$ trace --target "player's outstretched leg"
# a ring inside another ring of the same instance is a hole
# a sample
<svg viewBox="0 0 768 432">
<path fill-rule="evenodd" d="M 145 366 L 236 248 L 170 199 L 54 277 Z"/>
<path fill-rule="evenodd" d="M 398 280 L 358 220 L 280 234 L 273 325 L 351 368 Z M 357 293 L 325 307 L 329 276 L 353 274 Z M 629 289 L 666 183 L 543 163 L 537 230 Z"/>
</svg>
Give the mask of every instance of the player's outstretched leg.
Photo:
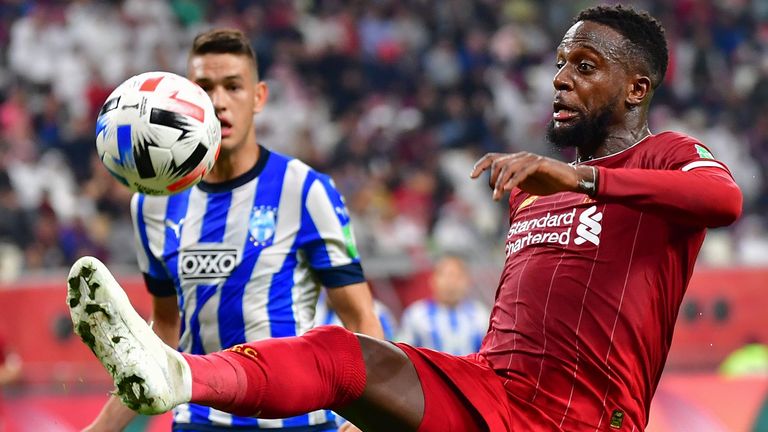
<svg viewBox="0 0 768 432">
<path fill-rule="evenodd" d="M 126 294 L 105 266 L 97 258 L 83 257 L 72 266 L 68 278 L 68 289 L 67 300 L 75 331 L 101 362 L 112 377 L 117 388 L 117 393 L 127 407 L 145 414 L 155 414 L 167 411 L 179 404 L 190 400 L 192 386 L 189 366 L 180 353 L 164 344 L 132 307 Z"/>
<path fill-rule="evenodd" d="M 326 326 L 314 329 L 301 336 L 269 339 L 238 345 L 224 351 L 205 355 L 180 354 L 163 343 L 133 309 L 126 295 L 103 264 L 94 258 L 86 257 L 75 262 L 68 279 L 68 301 L 76 332 L 91 349 L 114 379 L 118 394 L 127 406 L 142 413 L 151 414 L 165 411 L 180 403 L 193 402 L 236 414 L 269 418 L 284 418 L 324 408 L 338 410 L 370 432 L 391 431 L 416 431 L 421 421 L 424 408 L 424 397 L 415 368 L 403 351 L 386 342 L 354 334 L 340 327 Z"/>
</svg>

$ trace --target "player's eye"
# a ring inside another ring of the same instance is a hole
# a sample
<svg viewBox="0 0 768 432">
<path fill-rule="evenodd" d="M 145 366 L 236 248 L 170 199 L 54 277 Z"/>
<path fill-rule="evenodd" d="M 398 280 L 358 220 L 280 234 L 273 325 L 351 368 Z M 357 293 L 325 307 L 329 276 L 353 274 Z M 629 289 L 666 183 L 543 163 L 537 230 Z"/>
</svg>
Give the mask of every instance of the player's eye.
<svg viewBox="0 0 768 432">
<path fill-rule="evenodd" d="M 229 91 L 236 91 L 240 89 L 241 87 L 240 85 L 236 84 L 230 84 L 226 86 L 226 89 Z"/>
<path fill-rule="evenodd" d="M 561 69 L 565 64 L 565 62 L 561 60 L 559 61 L 557 61 L 555 65 L 556 69 Z"/>
<path fill-rule="evenodd" d="M 578 66 L 578 70 L 584 72 L 588 72 L 594 69 L 595 68 L 594 65 L 591 64 L 587 62 L 580 62 Z"/>
</svg>

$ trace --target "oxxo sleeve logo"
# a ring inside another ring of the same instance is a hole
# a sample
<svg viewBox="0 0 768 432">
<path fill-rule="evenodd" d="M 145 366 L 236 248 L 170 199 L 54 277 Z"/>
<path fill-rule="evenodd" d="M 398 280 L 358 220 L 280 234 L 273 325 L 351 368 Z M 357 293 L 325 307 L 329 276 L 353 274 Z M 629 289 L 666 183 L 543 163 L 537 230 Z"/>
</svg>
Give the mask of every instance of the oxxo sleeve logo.
<svg viewBox="0 0 768 432">
<path fill-rule="evenodd" d="M 597 212 L 597 206 L 592 206 L 581 213 L 576 231 L 577 236 L 573 242 L 577 245 L 583 245 L 586 241 L 598 246 L 600 241 L 599 236 L 602 230 L 601 220 L 602 221 L 603 212 Z"/>
</svg>

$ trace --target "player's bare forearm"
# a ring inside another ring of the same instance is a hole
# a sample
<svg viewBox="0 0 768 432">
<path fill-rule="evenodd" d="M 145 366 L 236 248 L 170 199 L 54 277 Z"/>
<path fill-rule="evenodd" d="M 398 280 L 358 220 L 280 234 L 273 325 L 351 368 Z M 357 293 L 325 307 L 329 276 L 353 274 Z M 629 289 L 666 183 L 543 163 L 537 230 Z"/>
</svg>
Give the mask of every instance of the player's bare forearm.
<svg viewBox="0 0 768 432">
<path fill-rule="evenodd" d="M 0 366 L 0 387 L 14 382 L 21 376 L 21 360 L 17 355 L 13 354 L 9 354 L 6 359 L 5 363 Z"/>
<path fill-rule="evenodd" d="M 375 314 L 371 312 L 372 313 L 365 313 L 364 315 L 359 321 L 357 325 L 351 325 L 348 329 L 353 332 L 365 334 L 382 340 L 384 337 L 383 329 L 380 322 Z"/>
<path fill-rule="evenodd" d="M 8 384 L 12 382 L 14 379 L 11 374 L 11 372 L 6 369 L 2 367 L 0 367 L 0 387 Z"/>
<path fill-rule="evenodd" d="M 119 432 L 124 430 L 136 416 L 137 414 L 122 404 L 119 398 L 115 396 L 111 396 L 98 415 L 90 425 L 83 429 L 83 432 Z"/>
<path fill-rule="evenodd" d="M 741 214 L 743 197 L 739 188 L 727 172 L 719 168 L 702 168 L 686 171 L 630 169 L 614 169 L 600 168 L 597 198 L 601 200 L 620 203 L 648 211 L 653 211 L 682 225 L 701 227 L 715 227 L 728 225 L 734 222 Z"/>
<path fill-rule="evenodd" d="M 368 335 L 379 339 L 383 339 L 384 335 L 381 325 L 374 311 L 373 305 L 373 301 L 370 289 L 367 283 L 363 282 L 340 287 L 327 289 L 329 301 L 344 325 L 344 327 L 351 331 Z"/>
<path fill-rule="evenodd" d="M 529 193 L 537 195 L 550 195 L 555 193 L 568 191 L 590 193 L 589 189 L 584 189 L 584 185 L 594 184 L 596 177 L 596 170 L 589 166 L 574 166 L 546 157 L 526 152 L 508 154 L 492 153 L 487 154 L 477 161 L 470 175 L 473 179 L 478 177 L 485 171 L 489 171 L 489 185 L 493 191 L 493 199 L 499 201 L 505 193 L 517 188 Z"/>
<path fill-rule="evenodd" d="M 152 323 L 154 332 L 162 339 L 164 343 L 172 347 L 176 348 L 178 345 L 180 329 L 180 318 L 177 300 L 176 296 L 168 296 L 166 297 L 153 297 Z"/>
</svg>

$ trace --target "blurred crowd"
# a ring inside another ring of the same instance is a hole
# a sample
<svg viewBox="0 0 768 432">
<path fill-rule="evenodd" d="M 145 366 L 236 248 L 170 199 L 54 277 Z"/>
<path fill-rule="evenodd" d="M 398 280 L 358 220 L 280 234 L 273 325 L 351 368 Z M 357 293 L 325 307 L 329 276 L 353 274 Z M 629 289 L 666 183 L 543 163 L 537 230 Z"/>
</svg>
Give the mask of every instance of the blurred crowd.
<svg viewBox="0 0 768 432">
<path fill-rule="evenodd" d="M 95 156 L 94 125 L 98 109 L 114 87 L 129 76 L 154 69 L 184 74 L 186 54 L 194 34 L 214 26 L 237 27 L 247 33 L 257 51 L 260 75 L 271 87 L 268 106 L 256 119 L 258 140 L 269 148 L 295 156 L 332 175 L 348 202 L 363 259 L 398 257 L 417 262 L 434 251 L 459 250 L 478 260 L 500 259 L 507 222 L 506 204 L 493 202 L 485 181 L 471 182 L 468 175 L 475 160 L 487 151 L 531 151 L 568 160 L 574 155 L 553 151 L 544 139 L 544 129 L 551 116 L 554 51 L 574 14 L 594 1 L 488 0 L 212 0 L 119 0 L 105 1 L 7 0 L 0 3 L 0 278 L 9 279 L 40 269 L 67 266 L 81 254 L 95 255 L 112 264 L 132 265 L 134 258 L 128 191 L 112 180 Z M 630 2 L 659 18 L 665 26 L 670 47 L 670 65 L 666 81 L 655 96 L 650 127 L 655 132 L 674 128 L 696 136 L 730 167 L 745 196 L 745 217 L 733 227 L 711 232 L 700 260 L 709 265 L 768 264 L 768 50 L 768 2 L 757 0 L 648 0 Z"/>
</svg>

